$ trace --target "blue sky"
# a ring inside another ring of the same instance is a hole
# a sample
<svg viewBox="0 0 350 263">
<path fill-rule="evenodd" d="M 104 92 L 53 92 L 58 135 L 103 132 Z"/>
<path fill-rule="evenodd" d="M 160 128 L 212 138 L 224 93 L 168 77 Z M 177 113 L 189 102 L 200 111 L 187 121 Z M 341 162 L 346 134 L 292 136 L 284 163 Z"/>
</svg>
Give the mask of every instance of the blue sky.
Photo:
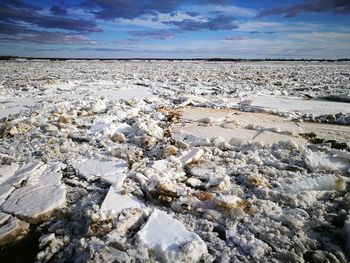
<svg viewBox="0 0 350 263">
<path fill-rule="evenodd" d="M 264 1 L 242 0 L 191 0 L 187 1 L 179 0 L 69 0 L 0 0 L 0 55 L 34 56 L 41 57 L 138 58 L 206 58 L 210 57 L 229 58 L 328 58 L 333 59 L 350 57 L 350 0 L 287 0 L 283 1 L 271 0 Z"/>
</svg>

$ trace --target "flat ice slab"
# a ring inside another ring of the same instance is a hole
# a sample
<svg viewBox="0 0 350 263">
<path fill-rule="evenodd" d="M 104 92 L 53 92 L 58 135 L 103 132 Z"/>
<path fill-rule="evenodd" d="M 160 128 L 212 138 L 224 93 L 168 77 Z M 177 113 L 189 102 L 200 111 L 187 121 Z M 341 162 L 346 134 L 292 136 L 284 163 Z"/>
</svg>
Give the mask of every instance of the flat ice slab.
<svg viewBox="0 0 350 263">
<path fill-rule="evenodd" d="M 125 173 L 127 169 L 127 165 L 125 161 L 121 160 L 113 161 L 104 161 L 97 158 L 93 158 L 89 159 L 83 159 L 72 162 L 73 168 L 77 170 L 79 173 L 81 175 L 89 181 L 93 181 L 97 179 L 100 179 L 110 184 L 118 182 L 125 179 Z"/>
<path fill-rule="evenodd" d="M 136 87 L 138 88 L 116 89 L 102 89 L 97 92 L 97 95 L 101 96 L 105 96 L 107 99 L 112 100 L 118 100 L 122 99 L 124 100 L 133 99 L 131 98 L 139 99 L 148 98 L 153 96 L 150 89 L 146 87 Z"/>
<path fill-rule="evenodd" d="M 304 99 L 297 97 L 289 97 L 267 96 L 259 96 L 257 97 L 247 98 L 247 101 L 251 100 L 250 106 L 269 109 L 275 109 L 285 111 L 289 111 L 298 112 L 306 114 L 313 114 L 314 116 L 321 115 L 331 114 L 335 114 L 343 112 L 350 112 L 350 108 L 348 103 L 327 101 L 323 100 L 316 100 Z"/>
<path fill-rule="evenodd" d="M 284 184 L 278 189 L 281 191 L 286 192 L 291 194 L 295 194 L 299 192 L 306 191 L 320 191 L 333 190 L 337 190 L 341 191 L 344 190 L 344 180 L 341 178 L 333 174 L 328 174 L 321 176 L 297 181 L 291 184 Z"/>
<path fill-rule="evenodd" d="M 23 165 L 21 168 L 16 171 L 13 175 L 9 176 L 5 180 L 5 181 L 0 184 L 0 206 L 12 192 L 21 185 L 23 181 L 27 180 L 30 177 L 35 176 L 42 173 L 47 167 L 44 163 L 40 162 L 34 162 L 32 163 Z"/>
<path fill-rule="evenodd" d="M 157 258 L 163 262 L 198 262 L 202 256 L 207 253 L 207 247 L 203 240 L 196 234 L 187 230 L 181 222 L 173 218 L 165 212 L 155 209 L 150 216 L 147 222 L 138 233 L 138 237 L 140 242 L 156 254 Z"/>
<path fill-rule="evenodd" d="M 131 195 L 121 193 L 119 185 L 112 185 L 109 190 L 101 206 L 101 212 L 103 212 L 107 214 L 115 215 L 119 213 L 124 209 L 136 208 L 141 209 L 145 208 L 145 206 L 140 200 L 135 197 Z"/>
<path fill-rule="evenodd" d="M 56 170 L 58 169 L 52 170 L 47 169 L 44 173 L 33 175 L 27 180 L 26 185 L 13 191 L 8 198 L 2 205 L 0 209 L 5 212 L 15 215 L 20 218 L 31 223 L 37 223 L 47 219 L 57 209 L 63 207 L 66 203 L 66 190 L 64 184 L 61 183 L 62 173 Z"/>
<path fill-rule="evenodd" d="M 260 131 L 242 128 L 225 128 L 218 126 L 186 126 L 188 127 L 175 128 L 175 138 L 178 137 L 184 138 L 183 133 L 194 136 L 187 136 L 191 139 L 184 141 L 190 144 L 194 141 L 198 146 L 197 142 L 201 141 L 206 142 L 205 138 L 209 140 L 215 137 L 220 137 L 224 138 L 226 142 L 236 141 L 238 145 L 238 143 L 253 141 L 260 141 L 266 144 L 271 144 L 276 143 L 280 141 L 284 141 L 291 140 L 297 143 L 302 144 L 306 143 L 305 139 L 294 136 L 271 132 L 269 131 Z"/>
</svg>

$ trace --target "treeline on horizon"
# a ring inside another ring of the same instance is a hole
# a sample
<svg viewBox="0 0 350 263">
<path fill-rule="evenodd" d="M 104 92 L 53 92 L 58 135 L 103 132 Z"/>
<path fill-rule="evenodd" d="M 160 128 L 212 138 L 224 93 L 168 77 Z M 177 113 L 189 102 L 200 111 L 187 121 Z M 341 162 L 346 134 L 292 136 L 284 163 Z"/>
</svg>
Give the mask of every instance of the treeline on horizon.
<svg viewBox="0 0 350 263">
<path fill-rule="evenodd" d="M 128 61 L 132 60 L 147 61 L 155 60 L 160 61 L 198 61 L 221 62 L 242 62 L 246 61 L 248 62 L 271 61 L 297 61 L 314 62 L 312 61 L 319 62 L 337 62 L 350 61 L 350 58 L 334 59 L 314 59 L 298 58 L 300 59 L 292 58 L 273 58 L 255 59 L 233 58 L 66 58 L 44 57 L 30 57 L 8 56 L 0 56 L 0 60 L 14 60 L 18 59 L 35 60 L 46 60 L 55 61 L 78 60 L 98 60 L 102 61 L 113 60 Z"/>
</svg>

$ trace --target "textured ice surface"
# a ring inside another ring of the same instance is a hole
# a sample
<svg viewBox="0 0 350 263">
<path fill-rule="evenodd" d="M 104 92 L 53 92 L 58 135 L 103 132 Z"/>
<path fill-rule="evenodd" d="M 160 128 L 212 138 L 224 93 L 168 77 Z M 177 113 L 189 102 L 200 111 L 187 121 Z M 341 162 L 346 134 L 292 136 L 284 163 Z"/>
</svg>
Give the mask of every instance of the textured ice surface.
<svg viewBox="0 0 350 263">
<path fill-rule="evenodd" d="M 0 88 L 0 211 L 5 214 L 0 221 L 3 235 L 15 240 L 25 235 L 28 226 L 40 235 L 38 256 L 24 261 L 50 262 L 153 262 L 157 261 L 250 262 L 303 262 L 327 260 L 334 262 L 348 262 L 349 196 L 349 126 L 350 118 L 348 107 L 350 67 L 348 62 L 261 62 L 137 61 L 29 61 L 1 61 Z M 315 98 L 327 98 L 322 101 Z"/>
<path fill-rule="evenodd" d="M 0 204 L 2 204 L 11 193 L 12 192 L 21 185 L 23 181 L 27 180 L 30 177 L 38 176 L 40 174 L 45 170 L 47 166 L 44 163 L 40 162 L 36 162 L 32 163 L 26 164 L 19 169 L 15 172 L 13 176 L 9 177 L 1 184 L 0 185 Z"/>
<path fill-rule="evenodd" d="M 54 211 L 66 205 L 66 187 L 61 183 L 62 173 L 53 169 L 53 171 L 49 170 L 44 171 L 40 174 L 31 175 L 25 186 L 17 189 L 12 192 L 5 202 L 1 205 L 0 209 L 7 213 L 15 215 L 18 217 L 31 223 L 36 223 L 48 219 Z"/>
<path fill-rule="evenodd" d="M 197 262 L 203 255 L 207 253 L 207 247 L 201 238 L 196 234 L 189 231 L 177 220 L 173 218 L 165 212 L 155 209 L 152 213 L 143 227 L 138 233 L 138 237 L 139 241 L 156 254 L 158 259 L 164 262 Z"/>
<path fill-rule="evenodd" d="M 125 161 L 121 160 L 112 161 L 102 160 L 95 158 L 90 158 L 88 159 L 84 159 L 73 161 L 72 164 L 73 168 L 77 170 L 80 174 L 88 180 L 93 180 L 100 179 L 108 183 L 112 184 L 119 181 L 124 179 L 125 175 L 125 171 L 127 170 L 127 165 Z"/>
</svg>

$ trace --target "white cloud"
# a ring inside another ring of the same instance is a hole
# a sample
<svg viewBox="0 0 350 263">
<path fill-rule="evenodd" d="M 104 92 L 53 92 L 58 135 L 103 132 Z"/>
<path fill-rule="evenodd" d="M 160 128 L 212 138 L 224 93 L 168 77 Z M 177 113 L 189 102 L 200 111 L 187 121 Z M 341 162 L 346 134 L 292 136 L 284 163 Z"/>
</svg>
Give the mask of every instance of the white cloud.
<svg viewBox="0 0 350 263">
<path fill-rule="evenodd" d="M 311 32 L 309 33 L 305 33 L 291 34 L 287 35 L 288 38 L 302 40 L 310 41 L 314 42 L 315 40 L 322 41 L 332 41 L 332 42 L 336 40 L 338 41 L 341 40 L 350 40 L 350 34 L 348 33 L 327 32 Z"/>
</svg>

